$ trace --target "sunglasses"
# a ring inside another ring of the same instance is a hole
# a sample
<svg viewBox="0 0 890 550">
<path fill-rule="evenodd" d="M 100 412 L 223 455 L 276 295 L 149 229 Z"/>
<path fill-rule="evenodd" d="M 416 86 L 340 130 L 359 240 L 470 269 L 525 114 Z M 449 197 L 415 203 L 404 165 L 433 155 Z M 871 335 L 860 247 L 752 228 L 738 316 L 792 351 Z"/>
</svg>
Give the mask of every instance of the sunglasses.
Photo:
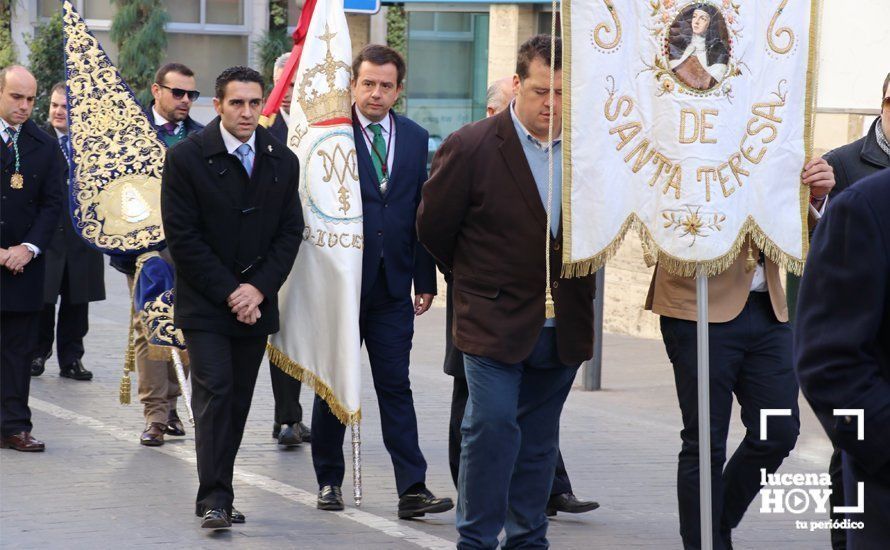
<svg viewBox="0 0 890 550">
<path fill-rule="evenodd" d="M 193 102 L 197 100 L 200 95 L 200 92 L 196 90 L 186 90 L 178 88 L 172 88 L 168 86 L 158 83 L 160 87 L 170 90 L 172 96 L 176 99 L 182 99 L 186 95 L 188 96 L 189 100 Z"/>
</svg>

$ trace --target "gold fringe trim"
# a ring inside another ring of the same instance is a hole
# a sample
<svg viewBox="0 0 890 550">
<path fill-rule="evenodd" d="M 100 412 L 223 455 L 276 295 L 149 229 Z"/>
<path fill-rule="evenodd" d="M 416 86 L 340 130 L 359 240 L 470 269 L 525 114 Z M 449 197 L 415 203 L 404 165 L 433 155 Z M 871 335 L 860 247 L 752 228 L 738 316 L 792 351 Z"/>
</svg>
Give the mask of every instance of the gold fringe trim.
<svg viewBox="0 0 890 550">
<path fill-rule="evenodd" d="M 624 222 L 612 242 L 595 256 L 577 261 L 571 261 L 572 241 L 572 219 L 571 200 L 573 176 L 571 159 L 572 145 L 572 86 L 572 49 L 571 0 L 563 0 L 562 5 L 563 51 L 563 162 L 562 203 L 563 229 L 563 256 L 562 277 L 584 277 L 596 272 L 615 256 L 623 241 L 628 230 L 635 229 L 640 235 L 646 264 L 650 267 L 657 263 L 675 275 L 692 277 L 702 269 L 710 277 L 717 275 L 731 266 L 740 252 L 746 238 L 750 237 L 765 255 L 781 267 L 796 275 L 801 275 L 809 247 L 808 213 L 809 209 L 809 188 L 801 183 L 800 188 L 800 211 L 802 227 L 802 258 L 796 258 L 783 252 L 764 232 L 750 216 L 746 219 L 729 251 L 720 257 L 704 262 L 689 261 L 671 255 L 659 247 L 649 231 L 636 214 L 631 214 Z M 805 105 L 804 147 L 805 160 L 811 159 L 813 152 L 813 146 L 816 87 L 818 32 L 820 21 L 819 0 L 811 0 L 811 13 Z"/>
<path fill-rule="evenodd" d="M 611 243 L 595 256 L 574 262 L 564 263 L 562 269 L 562 276 L 568 278 L 586 276 L 596 272 L 614 257 L 623 242 L 627 232 L 632 229 L 638 231 L 644 248 L 659 265 L 675 275 L 686 277 L 692 277 L 702 271 L 709 277 L 716 276 L 730 267 L 742 251 L 745 241 L 750 238 L 765 255 L 782 268 L 797 275 L 802 274 L 805 259 L 791 256 L 782 251 L 763 231 L 752 217 L 748 216 L 731 247 L 725 254 L 711 260 L 698 262 L 683 259 L 670 254 L 659 246 L 647 228 L 636 214 L 631 214 L 622 225 L 618 233 Z"/>
<path fill-rule="evenodd" d="M 268 116 L 262 115 L 260 116 L 258 124 L 263 127 L 267 128 L 271 127 L 274 123 L 276 116 L 275 112 L 267 117 Z"/>
<path fill-rule="evenodd" d="M 314 373 L 293 360 L 285 353 L 270 343 L 267 343 L 266 349 L 270 360 L 282 371 L 312 388 L 328 405 L 336 418 L 345 425 L 352 425 L 361 421 L 361 409 L 352 412 L 338 400 L 330 386 Z"/>
</svg>

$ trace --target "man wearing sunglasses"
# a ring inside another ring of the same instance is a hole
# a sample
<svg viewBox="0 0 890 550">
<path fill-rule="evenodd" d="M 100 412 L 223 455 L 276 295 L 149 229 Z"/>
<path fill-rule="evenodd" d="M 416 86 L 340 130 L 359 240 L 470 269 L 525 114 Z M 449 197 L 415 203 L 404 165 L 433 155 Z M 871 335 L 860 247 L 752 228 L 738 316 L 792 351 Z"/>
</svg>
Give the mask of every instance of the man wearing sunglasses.
<svg viewBox="0 0 890 550">
<path fill-rule="evenodd" d="M 149 107 L 149 115 L 164 142 L 169 147 L 177 143 L 188 135 L 200 130 L 204 127 L 190 117 L 190 110 L 199 96 L 193 71 L 184 65 L 177 63 L 168 63 L 159 68 L 156 74 L 155 81 L 151 88 L 153 100 Z"/>
<path fill-rule="evenodd" d="M 135 315 L 134 322 L 137 326 L 135 342 L 139 398 L 144 408 L 145 428 L 140 437 L 140 445 L 159 446 L 164 444 L 164 435 L 185 436 L 185 430 L 176 410 L 177 398 L 181 393 L 173 362 L 169 357 L 157 357 L 150 349 L 141 329 L 139 316 Z M 177 63 L 167 63 L 158 69 L 151 90 L 154 99 L 147 108 L 147 114 L 167 147 L 171 147 L 186 137 L 203 129 L 203 125 L 190 118 L 190 110 L 199 95 L 193 71 L 185 65 Z M 131 290 L 135 273 L 135 258 L 131 256 L 116 256 L 111 258 L 111 265 L 126 275 Z M 167 262 L 172 263 L 168 252 L 165 248 L 160 254 Z"/>
</svg>

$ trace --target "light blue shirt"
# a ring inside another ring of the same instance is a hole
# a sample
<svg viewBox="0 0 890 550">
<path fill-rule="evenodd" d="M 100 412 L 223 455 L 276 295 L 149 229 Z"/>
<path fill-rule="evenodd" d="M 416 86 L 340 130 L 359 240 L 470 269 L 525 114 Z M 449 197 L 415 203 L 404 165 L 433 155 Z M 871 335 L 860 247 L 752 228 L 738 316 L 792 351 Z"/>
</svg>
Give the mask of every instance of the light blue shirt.
<svg viewBox="0 0 890 550">
<path fill-rule="evenodd" d="M 548 191 L 549 151 L 547 144 L 542 142 L 530 134 L 518 119 L 514 109 L 514 102 L 511 102 L 510 109 L 512 119 L 538 190 L 542 205 L 546 204 Z M 553 139 L 553 157 L 554 161 L 550 229 L 554 238 L 557 234 L 561 215 L 561 180 L 562 172 L 561 135 Z M 556 323 L 556 318 L 547 318 L 544 327 L 554 327 Z"/>
</svg>

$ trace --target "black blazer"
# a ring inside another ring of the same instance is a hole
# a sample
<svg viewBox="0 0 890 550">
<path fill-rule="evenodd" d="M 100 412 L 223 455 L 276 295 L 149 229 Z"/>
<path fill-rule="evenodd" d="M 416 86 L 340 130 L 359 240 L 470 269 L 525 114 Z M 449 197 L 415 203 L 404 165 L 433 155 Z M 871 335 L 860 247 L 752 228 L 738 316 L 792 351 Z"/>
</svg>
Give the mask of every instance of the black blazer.
<svg viewBox="0 0 890 550">
<path fill-rule="evenodd" d="M 877 142 L 876 133 L 876 125 L 881 123 L 881 118 L 877 117 L 866 136 L 858 140 L 828 152 L 824 157 L 834 169 L 836 184 L 831 193 L 831 199 L 861 179 L 890 166 L 890 156 L 881 149 Z"/>
<path fill-rule="evenodd" d="M 0 311 L 30 312 L 42 310 L 44 302 L 45 254 L 58 219 L 61 206 L 60 192 L 62 173 L 58 143 L 43 131 L 32 121 L 28 120 L 22 126 L 17 141 L 20 158 L 20 172 L 24 177 L 23 189 L 12 189 L 11 180 L 15 167 L 15 154 L 0 139 L 0 195 L 0 247 L 7 248 L 27 242 L 41 249 L 41 254 L 26 265 L 23 274 L 14 275 L 5 268 L 0 267 Z"/>
<path fill-rule="evenodd" d="M 304 225 L 298 190 L 299 164 L 294 154 L 262 127 L 257 127 L 253 173 L 250 179 L 237 158 L 226 151 L 217 118 L 201 132 L 190 136 L 168 151 L 163 172 L 161 202 L 163 223 L 167 244 L 175 265 L 176 274 L 174 320 L 177 328 L 203 330 L 235 336 L 244 336 L 276 333 L 279 328 L 277 293 L 290 272 L 300 244 Z M 262 316 L 254 326 L 239 323 L 225 301 L 240 283 L 250 283 L 264 293 L 265 299 L 260 308 Z"/>
<path fill-rule="evenodd" d="M 68 163 L 59 146 L 59 159 L 63 176 L 60 183 L 61 208 L 50 243 L 46 251 L 46 274 L 44 286 L 44 301 L 49 304 L 55 304 L 60 294 L 64 294 L 68 303 L 81 304 L 105 299 L 104 272 L 103 254 L 90 246 L 83 240 L 75 229 L 71 215 L 70 190 L 68 183 Z M 55 131 L 50 127 L 46 132 L 54 139 Z M 67 265 L 69 275 L 66 280 L 63 274 Z"/>
<path fill-rule="evenodd" d="M 890 482 L 890 168 L 858 182 L 830 203 L 826 214 L 815 230 L 805 272 L 801 282 L 794 336 L 795 363 L 803 392 L 835 444 L 851 455 L 856 463 L 868 472 Z M 833 409 L 864 409 L 864 441 L 857 440 L 857 422 L 851 417 L 833 416 Z"/>
<path fill-rule="evenodd" d="M 436 267 L 433 258 L 418 242 L 415 225 L 417 209 L 420 203 L 422 187 L 427 178 L 428 132 L 411 120 L 393 112 L 395 123 L 395 149 L 387 196 L 380 194 L 379 183 L 361 127 L 356 119 L 353 124 L 362 197 L 364 240 L 362 290 L 363 297 L 372 289 L 379 271 L 380 261 L 384 262 L 388 288 L 391 296 L 409 296 L 413 280 L 415 294 L 436 294 Z"/>
<path fill-rule="evenodd" d="M 287 137 L 289 130 L 283 116 L 279 111 L 276 116 L 272 124 L 268 129 L 272 136 L 283 144 L 287 145 Z"/>
</svg>

